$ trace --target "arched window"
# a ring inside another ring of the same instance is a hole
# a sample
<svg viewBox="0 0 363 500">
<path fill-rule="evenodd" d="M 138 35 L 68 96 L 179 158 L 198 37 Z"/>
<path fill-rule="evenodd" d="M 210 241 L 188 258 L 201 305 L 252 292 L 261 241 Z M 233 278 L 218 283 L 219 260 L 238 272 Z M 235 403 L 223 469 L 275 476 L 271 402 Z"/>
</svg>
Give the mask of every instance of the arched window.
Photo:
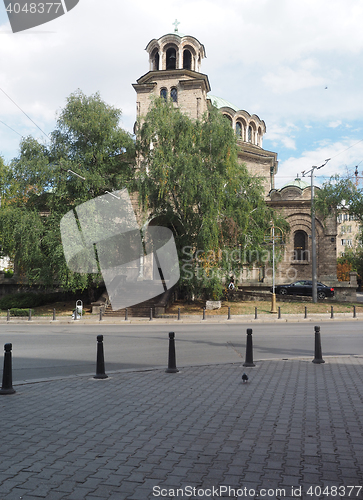
<svg viewBox="0 0 363 500">
<path fill-rule="evenodd" d="M 175 48 L 168 48 L 166 52 L 166 70 L 172 70 L 176 69 L 176 52 Z"/>
<path fill-rule="evenodd" d="M 167 100 L 167 90 L 166 88 L 162 88 L 160 91 L 160 97 L 164 99 L 165 100 Z"/>
<path fill-rule="evenodd" d="M 240 122 L 236 122 L 236 134 L 238 138 L 242 138 L 242 126 Z"/>
<path fill-rule="evenodd" d="M 248 142 L 252 142 L 252 128 L 250 125 L 248 128 Z"/>
<path fill-rule="evenodd" d="M 185 49 L 183 53 L 183 69 L 186 69 L 191 70 L 192 68 L 192 56 L 191 52 L 187 49 Z"/>
<path fill-rule="evenodd" d="M 227 114 L 223 114 L 223 115 L 228 121 L 233 128 L 232 118 Z"/>
<path fill-rule="evenodd" d="M 173 103 L 174 102 L 176 103 L 178 99 L 178 95 L 177 88 L 173 87 L 170 92 L 170 96 Z"/>
<path fill-rule="evenodd" d="M 156 53 L 154 57 L 154 71 L 160 70 L 159 69 L 159 61 L 160 59 L 159 52 L 156 52 Z"/>
<path fill-rule="evenodd" d="M 307 235 L 305 231 L 299 230 L 295 232 L 294 237 L 294 260 L 301 261 L 307 261 L 308 259 L 307 239 Z"/>
</svg>

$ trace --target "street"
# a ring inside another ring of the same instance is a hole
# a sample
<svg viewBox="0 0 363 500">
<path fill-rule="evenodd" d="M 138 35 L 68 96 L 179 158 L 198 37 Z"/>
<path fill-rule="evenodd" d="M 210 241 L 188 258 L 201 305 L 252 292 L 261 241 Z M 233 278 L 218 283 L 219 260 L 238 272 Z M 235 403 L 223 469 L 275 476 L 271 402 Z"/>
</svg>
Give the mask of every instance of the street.
<svg viewBox="0 0 363 500">
<path fill-rule="evenodd" d="M 212 365 L 222 363 L 241 363 L 245 358 L 247 328 L 253 328 L 253 348 L 254 361 L 265 359 L 290 359 L 300 357 L 314 358 L 314 323 L 293 323 L 244 325 L 240 324 L 174 324 L 116 325 L 34 325 L 30 324 L 2 325 L 0 336 L 0 344 L 13 343 L 13 382 L 95 373 L 96 363 L 97 335 L 104 334 L 104 345 L 106 373 L 119 370 L 142 370 L 166 367 L 168 360 L 168 332 L 174 331 L 176 340 L 176 355 L 178 368 L 186 366 Z M 321 322 L 321 339 L 323 356 L 363 355 L 363 326 L 361 322 Z"/>
</svg>

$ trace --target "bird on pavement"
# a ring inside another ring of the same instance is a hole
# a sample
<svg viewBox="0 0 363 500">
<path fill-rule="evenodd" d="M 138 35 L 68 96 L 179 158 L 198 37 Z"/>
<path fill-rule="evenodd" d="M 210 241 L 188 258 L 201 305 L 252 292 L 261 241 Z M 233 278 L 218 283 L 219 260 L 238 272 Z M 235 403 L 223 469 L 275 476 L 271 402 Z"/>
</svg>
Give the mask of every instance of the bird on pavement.
<svg viewBox="0 0 363 500">
<path fill-rule="evenodd" d="M 246 373 L 243 373 L 242 378 L 243 383 L 246 383 L 248 381 L 248 377 Z"/>
</svg>

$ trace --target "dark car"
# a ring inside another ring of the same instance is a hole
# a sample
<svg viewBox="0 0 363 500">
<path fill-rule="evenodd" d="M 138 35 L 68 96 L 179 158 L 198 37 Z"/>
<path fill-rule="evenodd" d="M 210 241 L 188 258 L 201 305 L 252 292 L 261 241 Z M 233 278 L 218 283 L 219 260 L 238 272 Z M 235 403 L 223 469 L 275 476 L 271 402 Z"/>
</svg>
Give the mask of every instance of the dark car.
<svg viewBox="0 0 363 500">
<path fill-rule="evenodd" d="M 312 296 L 312 281 L 305 280 L 301 280 L 290 284 L 279 285 L 275 286 L 275 294 L 287 295 Z M 317 284 L 317 296 L 319 299 L 323 299 L 326 297 L 334 297 L 334 288 L 329 287 L 319 282 Z M 274 290 L 271 288 L 271 293 Z"/>
</svg>

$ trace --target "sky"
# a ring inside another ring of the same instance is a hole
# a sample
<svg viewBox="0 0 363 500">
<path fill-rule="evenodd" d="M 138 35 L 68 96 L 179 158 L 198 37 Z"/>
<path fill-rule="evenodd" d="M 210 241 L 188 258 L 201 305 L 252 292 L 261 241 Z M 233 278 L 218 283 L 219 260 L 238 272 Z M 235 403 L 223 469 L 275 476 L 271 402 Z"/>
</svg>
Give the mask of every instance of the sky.
<svg viewBox="0 0 363 500">
<path fill-rule="evenodd" d="M 122 110 L 122 126 L 132 133 L 136 112 L 136 94 L 132 84 L 149 70 L 148 57 L 145 48 L 149 41 L 174 31 L 174 20 L 179 19 L 179 32 L 196 37 L 205 47 L 207 56 L 202 63 L 201 71 L 209 76 L 212 94 L 226 99 L 241 109 L 258 115 L 266 124 L 263 148 L 278 153 L 279 166 L 275 187 L 280 187 L 330 158 L 325 167 L 315 171 L 317 186 L 336 174 L 353 176 L 357 165 L 361 184 L 363 177 L 363 0 L 170 0 L 166 3 L 159 0 L 131 2 L 119 0 L 80 0 L 77 6 L 64 15 L 48 23 L 22 32 L 12 33 L 3 2 L 0 3 L 0 153 L 7 162 L 18 155 L 21 137 L 31 135 L 46 144 L 47 136 L 55 127 L 57 114 L 65 106 L 67 96 L 78 89 L 89 95 L 99 92 L 104 101 Z"/>
</svg>

